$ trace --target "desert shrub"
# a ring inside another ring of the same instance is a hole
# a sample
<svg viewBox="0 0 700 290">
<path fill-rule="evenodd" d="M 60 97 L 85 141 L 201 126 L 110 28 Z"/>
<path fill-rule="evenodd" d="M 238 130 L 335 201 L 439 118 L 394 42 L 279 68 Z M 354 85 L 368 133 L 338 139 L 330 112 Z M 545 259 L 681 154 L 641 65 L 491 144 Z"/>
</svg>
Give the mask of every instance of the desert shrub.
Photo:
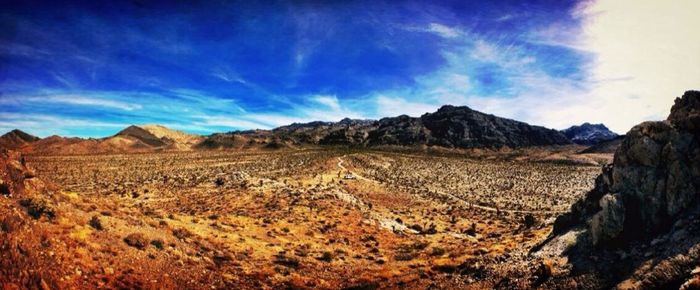
<svg viewBox="0 0 700 290">
<path fill-rule="evenodd" d="M 476 236 L 476 224 L 474 223 L 473 222 L 470 228 L 466 230 L 466 234 L 472 236 Z"/>
<path fill-rule="evenodd" d="M 421 234 L 428 235 L 432 235 L 437 233 L 437 230 L 435 225 L 433 224 L 431 224 L 428 228 L 421 232 Z"/>
<path fill-rule="evenodd" d="M 139 249 L 143 249 L 147 245 L 148 241 L 142 233 L 133 233 L 128 235 L 128 236 L 124 238 L 124 242 L 128 245 Z"/>
<path fill-rule="evenodd" d="M 184 239 L 191 237 L 193 234 L 188 230 L 184 228 L 180 228 L 176 229 L 173 229 L 172 232 L 175 237 L 181 240 Z"/>
<path fill-rule="evenodd" d="M 98 216 L 93 216 L 88 223 L 91 227 L 97 230 L 103 230 L 103 226 Z"/>
<path fill-rule="evenodd" d="M 438 247 L 433 247 L 430 253 L 431 256 L 440 256 L 444 255 L 446 251 L 442 248 Z"/>
<path fill-rule="evenodd" d="M 217 177 L 214 182 L 216 186 L 216 187 L 220 187 L 224 185 L 225 183 L 225 179 L 224 181 L 223 177 Z"/>
<path fill-rule="evenodd" d="M 150 244 L 154 246 L 155 248 L 159 249 L 163 249 L 164 245 L 164 241 L 161 239 L 158 238 L 156 239 L 151 240 Z"/>
<path fill-rule="evenodd" d="M 328 262 L 332 261 L 333 257 L 333 254 L 331 252 L 325 251 L 317 259 L 321 261 Z"/>
<path fill-rule="evenodd" d="M 347 287 L 343 288 L 343 290 L 372 290 L 379 289 L 379 285 L 377 282 L 369 281 L 363 281 L 356 284 L 351 285 Z"/>
<path fill-rule="evenodd" d="M 397 261 L 409 261 L 413 259 L 414 259 L 414 255 L 409 253 L 399 253 L 395 255 L 394 258 Z"/>
<path fill-rule="evenodd" d="M 19 201 L 19 204 L 27 209 L 28 214 L 35 219 L 39 219 L 43 215 L 52 220 L 55 216 L 55 211 L 46 201 L 42 199 L 32 198 L 27 198 Z"/>
<path fill-rule="evenodd" d="M 529 228 L 535 225 L 536 221 L 535 217 L 531 214 L 527 214 L 523 219 L 523 225 L 527 228 Z"/>
<path fill-rule="evenodd" d="M 11 194 L 10 190 L 7 184 L 6 184 L 2 181 L 0 181 L 0 194 L 2 195 L 6 195 L 6 196 Z"/>
<path fill-rule="evenodd" d="M 291 268 L 297 268 L 301 265 L 298 259 L 291 257 L 287 257 L 283 255 L 277 255 L 274 260 L 273 262 L 276 264 Z"/>
</svg>

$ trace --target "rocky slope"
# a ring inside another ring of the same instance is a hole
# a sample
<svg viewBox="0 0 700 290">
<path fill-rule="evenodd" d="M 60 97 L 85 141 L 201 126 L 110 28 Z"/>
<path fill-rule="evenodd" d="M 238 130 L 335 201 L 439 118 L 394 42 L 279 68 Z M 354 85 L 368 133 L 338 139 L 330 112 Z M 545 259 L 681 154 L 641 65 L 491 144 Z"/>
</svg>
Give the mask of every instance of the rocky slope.
<svg viewBox="0 0 700 290">
<path fill-rule="evenodd" d="M 315 122 L 303 124 L 294 124 L 277 128 L 272 130 L 241 131 L 211 135 L 198 147 L 211 149 L 241 147 L 236 145 L 248 142 L 289 147 L 307 145 L 338 145 L 360 147 L 395 146 L 437 146 L 449 148 L 518 147 L 571 144 L 569 140 L 558 131 L 478 112 L 465 106 L 457 107 L 447 105 L 432 113 L 428 113 L 418 118 L 404 115 L 376 120 L 358 120 L 344 119 L 338 122 Z"/>
<path fill-rule="evenodd" d="M 0 147 L 8 149 L 17 149 L 35 141 L 39 140 L 40 138 L 29 134 L 17 129 L 15 129 L 1 136 L 0 137 Z"/>
<path fill-rule="evenodd" d="M 450 147 L 499 147 L 504 146 L 517 147 L 570 144 L 569 140 L 557 131 L 538 126 L 532 126 L 526 123 L 503 118 L 479 112 L 466 107 L 443 106 L 437 112 L 424 115 L 420 118 L 426 129 L 431 132 L 428 144 Z"/>
<path fill-rule="evenodd" d="M 626 136 L 622 135 L 609 140 L 602 141 L 587 148 L 581 151 L 580 153 L 599 153 L 614 154 Z"/>
<path fill-rule="evenodd" d="M 570 211 L 556 219 L 552 238 L 538 251 L 543 255 L 564 254 L 573 268 L 571 275 L 557 280 L 558 285 L 562 280 L 585 281 L 585 288 L 607 288 L 615 286 L 632 289 L 661 288 L 666 289 L 677 288 L 690 276 L 694 282 L 691 274 L 700 263 L 700 229 L 698 196 L 700 188 L 700 91 L 688 91 L 681 98 L 677 98 L 666 121 L 641 123 L 629 131 L 616 152 L 613 164 L 606 166 L 596 180 L 594 189 L 572 206 Z"/>
<path fill-rule="evenodd" d="M 588 145 L 594 145 L 606 141 L 614 139 L 619 135 L 611 131 L 603 124 L 595 124 L 585 123 L 579 126 L 573 126 L 561 131 L 563 134 L 573 142 L 577 144 Z"/>
</svg>

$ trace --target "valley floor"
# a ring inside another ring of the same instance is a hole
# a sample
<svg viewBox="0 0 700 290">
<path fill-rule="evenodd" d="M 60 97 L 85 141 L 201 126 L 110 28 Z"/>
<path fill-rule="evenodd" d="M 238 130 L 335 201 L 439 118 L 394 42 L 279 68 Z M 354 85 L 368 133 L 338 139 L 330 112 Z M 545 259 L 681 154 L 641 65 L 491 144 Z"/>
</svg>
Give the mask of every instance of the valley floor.
<svg viewBox="0 0 700 290">
<path fill-rule="evenodd" d="M 529 275 L 542 263 L 526 256 L 526 251 L 550 233 L 553 218 L 591 188 L 599 166 L 551 162 L 501 161 L 496 159 L 331 149 L 323 150 L 252 152 L 197 152 L 71 156 L 27 156 L 27 165 L 36 169 L 36 176 L 54 185 L 44 194 L 18 200 L 0 197 L 5 252 L 0 266 L 13 266 L 0 275 L 0 283 L 9 289 L 32 285 L 37 288 L 85 288 L 286 289 L 463 288 L 530 287 Z M 512 260 L 517 260 L 521 272 L 513 272 Z"/>
</svg>

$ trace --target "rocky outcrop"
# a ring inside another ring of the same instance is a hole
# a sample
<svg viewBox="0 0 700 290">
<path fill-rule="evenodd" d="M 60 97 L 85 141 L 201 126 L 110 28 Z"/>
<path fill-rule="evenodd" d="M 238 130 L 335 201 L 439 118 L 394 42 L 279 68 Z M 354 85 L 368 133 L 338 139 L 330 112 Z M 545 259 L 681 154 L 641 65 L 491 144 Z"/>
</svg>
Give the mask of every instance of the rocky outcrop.
<svg viewBox="0 0 700 290">
<path fill-rule="evenodd" d="M 571 211 L 556 219 L 554 233 L 561 233 L 573 226 L 587 225 L 593 244 L 600 247 L 612 246 L 638 239 L 648 239 L 668 229 L 685 210 L 697 204 L 700 185 L 700 92 L 688 91 L 681 98 L 677 98 L 666 121 L 643 123 L 632 128 L 620 145 L 615 154 L 613 166 L 607 166 L 596 180 L 595 188 L 571 207 Z"/>
<path fill-rule="evenodd" d="M 26 166 L 24 156 L 20 153 L 16 151 L 0 148 L 0 197 L 14 197 L 23 196 L 26 191 L 37 192 L 44 189 L 45 185 L 42 181 L 37 178 L 35 172 Z"/>
<path fill-rule="evenodd" d="M 563 134 L 573 142 L 577 144 L 588 145 L 593 145 L 597 144 L 614 139 L 619 135 L 611 131 L 603 124 L 591 124 L 587 122 L 579 126 L 573 126 L 561 131 Z"/>
<path fill-rule="evenodd" d="M 700 110 L 700 92 L 690 90 L 676 100 L 666 121 L 641 123 L 630 130 L 617 148 L 612 164 L 604 166 L 600 175 L 596 178 L 594 188 L 572 205 L 570 211 L 561 215 L 555 220 L 553 232 L 546 240 L 532 248 L 531 255 L 538 257 L 559 260 L 562 266 L 556 269 L 561 274 L 544 283 L 546 288 L 558 288 L 562 285 L 574 285 L 579 289 L 676 289 L 686 287 L 698 281 L 700 260 L 700 184 L 700 137 L 698 117 Z"/>
</svg>

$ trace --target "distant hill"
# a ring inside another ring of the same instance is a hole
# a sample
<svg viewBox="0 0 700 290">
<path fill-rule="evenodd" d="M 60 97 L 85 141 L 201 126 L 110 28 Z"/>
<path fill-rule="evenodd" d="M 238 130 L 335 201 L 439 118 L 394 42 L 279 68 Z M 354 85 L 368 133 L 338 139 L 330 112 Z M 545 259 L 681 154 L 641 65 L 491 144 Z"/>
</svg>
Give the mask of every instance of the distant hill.
<svg viewBox="0 0 700 290">
<path fill-rule="evenodd" d="M 96 139 L 94 138 L 71 138 L 56 136 L 52 136 L 35 141 L 24 148 L 23 151 L 41 154 L 80 154 L 103 153 L 128 153 L 162 151 L 179 151 L 190 150 L 204 138 L 201 136 L 170 129 L 160 125 L 132 125 L 109 137 Z"/>
<path fill-rule="evenodd" d="M 152 135 L 158 138 L 162 141 L 171 146 L 174 146 L 178 149 L 188 149 L 202 141 L 204 137 L 200 135 L 187 133 L 182 131 L 176 130 L 171 129 L 161 125 L 155 124 L 147 124 L 138 126 Z"/>
<path fill-rule="evenodd" d="M 1 136 L 0 137 L 0 147 L 8 149 L 17 149 L 35 141 L 39 140 L 40 138 L 29 134 L 17 129 L 15 129 Z"/>
<path fill-rule="evenodd" d="M 458 107 L 447 105 L 432 113 L 427 113 L 420 117 L 411 117 L 404 115 L 376 120 L 360 120 L 344 119 L 338 122 L 315 122 L 285 126 L 271 130 L 237 131 L 226 133 L 213 134 L 200 143 L 197 148 L 212 149 L 262 147 L 273 144 L 277 147 L 291 147 L 307 145 L 335 145 L 359 147 L 370 147 L 391 145 L 400 146 L 439 146 L 448 148 L 517 147 L 570 144 L 571 142 L 559 131 L 478 112 L 465 106 Z"/>
<path fill-rule="evenodd" d="M 165 146 L 167 143 L 150 132 L 138 126 L 133 125 L 124 129 L 116 134 L 111 138 L 117 138 L 121 137 L 133 140 L 134 141 L 143 143 L 153 147 L 158 147 Z"/>
<path fill-rule="evenodd" d="M 579 126 L 573 126 L 561 131 L 563 134 L 573 142 L 577 144 L 588 145 L 592 145 L 597 144 L 601 142 L 610 140 L 614 139 L 619 136 L 619 135 L 611 131 L 603 124 L 591 124 L 587 122 Z"/>
</svg>

